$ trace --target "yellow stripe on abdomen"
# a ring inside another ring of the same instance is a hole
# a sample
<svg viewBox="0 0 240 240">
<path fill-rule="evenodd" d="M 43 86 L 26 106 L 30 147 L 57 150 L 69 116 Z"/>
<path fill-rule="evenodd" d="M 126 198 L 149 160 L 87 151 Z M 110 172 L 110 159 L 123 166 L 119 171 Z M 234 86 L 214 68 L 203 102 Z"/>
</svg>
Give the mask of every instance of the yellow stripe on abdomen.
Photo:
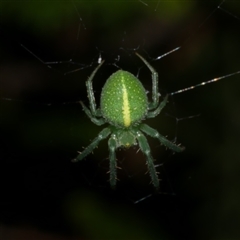
<svg viewBox="0 0 240 240">
<path fill-rule="evenodd" d="M 129 105 L 128 94 L 127 90 L 124 84 L 125 83 L 122 83 L 123 93 L 123 104 L 122 109 L 123 117 L 124 125 L 125 127 L 129 127 L 131 123 L 130 109 Z"/>
</svg>

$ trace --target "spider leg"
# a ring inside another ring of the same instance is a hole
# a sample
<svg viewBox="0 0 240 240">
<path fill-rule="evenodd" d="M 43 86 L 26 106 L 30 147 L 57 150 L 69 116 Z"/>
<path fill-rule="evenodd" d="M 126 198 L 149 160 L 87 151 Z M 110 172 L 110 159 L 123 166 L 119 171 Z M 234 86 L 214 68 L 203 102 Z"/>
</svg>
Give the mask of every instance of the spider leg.
<svg viewBox="0 0 240 240">
<path fill-rule="evenodd" d="M 151 153 L 149 145 L 145 136 L 139 131 L 137 131 L 137 138 L 141 151 L 146 155 L 147 159 L 147 164 L 148 168 L 151 178 L 153 184 L 156 189 L 160 188 L 159 187 L 159 181 L 157 173 L 154 165 L 154 161 L 151 155 Z"/>
<path fill-rule="evenodd" d="M 176 152 L 180 152 L 184 150 L 186 148 L 182 147 L 181 147 L 177 145 L 170 141 L 166 138 L 160 134 L 159 135 L 158 131 L 150 127 L 146 124 L 141 124 L 140 129 L 141 130 L 148 135 L 154 138 L 156 138 L 165 146 L 170 149 L 171 149 Z"/>
<path fill-rule="evenodd" d="M 149 62 L 145 61 L 147 60 L 142 57 L 142 56 L 137 53 L 136 54 L 144 63 L 149 69 L 151 71 L 152 75 L 152 103 L 150 103 L 149 108 L 150 110 L 156 108 L 159 102 L 159 97 L 160 95 L 158 91 L 158 74 L 156 70 L 151 66 Z"/>
<path fill-rule="evenodd" d="M 104 124 L 106 122 L 104 118 L 96 118 L 92 113 L 85 105 L 83 102 L 80 102 L 80 105 L 81 103 L 83 109 L 86 114 L 91 120 L 93 123 L 99 126 Z"/>
<path fill-rule="evenodd" d="M 117 148 L 117 142 L 115 137 L 114 136 L 116 135 L 112 135 L 109 139 L 108 144 L 109 148 L 109 152 L 110 168 L 110 184 L 112 188 L 115 188 L 116 184 L 117 177 L 116 168 L 117 167 L 116 160 L 116 154 L 115 152 Z"/>
<path fill-rule="evenodd" d="M 92 142 L 92 143 L 87 147 L 80 153 L 79 154 L 76 158 L 71 161 L 73 162 L 77 162 L 83 159 L 84 158 L 92 152 L 94 148 L 96 148 L 100 141 L 108 137 L 111 132 L 110 128 L 104 128 Z"/>
<path fill-rule="evenodd" d="M 90 105 L 90 109 L 93 116 L 97 116 L 100 117 L 101 115 L 100 111 L 98 110 L 100 109 L 96 109 L 96 103 L 95 99 L 92 85 L 92 81 L 96 73 L 102 65 L 104 62 L 103 60 L 95 69 L 90 76 L 86 82 L 87 91 Z"/>
<path fill-rule="evenodd" d="M 159 113 L 160 115 L 161 110 L 164 108 L 167 103 L 168 95 L 164 98 L 164 99 L 154 111 L 150 112 L 148 112 L 147 117 L 148 118 L 153 118 L 157 116 Z"/>
</svg>

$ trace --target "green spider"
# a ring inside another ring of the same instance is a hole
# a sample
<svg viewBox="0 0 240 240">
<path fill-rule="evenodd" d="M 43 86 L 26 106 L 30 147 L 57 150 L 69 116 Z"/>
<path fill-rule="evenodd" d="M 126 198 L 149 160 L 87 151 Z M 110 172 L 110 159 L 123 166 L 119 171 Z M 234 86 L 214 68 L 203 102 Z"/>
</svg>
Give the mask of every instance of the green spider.
<svg viewBox="0 0 240 240">
<path fill-rule="evenodd" d="M 151 151 L 147 140 L 143 133 L 159 140 L 161 144 L 176 152 L 180 152 L 184 150 L 184 147 L 179 146 L 170 141 L 160 134 L 154 129 L 141 122 L 147 118 L 153 118 L 158 115 L 167 103 L 167 95 L 161 103 L 159 103 L 158 83 L 158 74 L 155 70 L 143 57 L 136 53 L 137 56 L 142 60 L 152 73 L 152 101 L 149 103 L 146 92 L 141 82 L 133 75 L 127 71 L 119 70 L 112 74 L 107 80 L 101 92 L 100 104 L 100 108 L 96 108 L 96 104 L 92 85 L 92 81 L 97 71 L 102 65 L 104 61 L 101 62 L 92 73 L 86 83 L 87 91 L 90 104 L 90 109 L 80 102 L 86 115 L 90 118 L 93 123 L 99 126 L 108 122 L 109 126 L 103 129 L 87 148 L 84 149 L 76 158 L 71 161 L 75 162 L 80 161 L 93 151 L 94 148 L 104 139 L 110 136 L 108 142 L 110 166 L 110 184 L 113 189 L 116 185 L 117 178 L 116 167 L 117 169 L 116 159 L 116 149 L 122 146 L 128 148 L 133 145 L 138 145 L 146 157 L 148 169 L 151 177 L 152 183 L 156 189 L 159 187 L 159 179 L 154 164 L 154 160 L 151 155 Z"/>
</svg>

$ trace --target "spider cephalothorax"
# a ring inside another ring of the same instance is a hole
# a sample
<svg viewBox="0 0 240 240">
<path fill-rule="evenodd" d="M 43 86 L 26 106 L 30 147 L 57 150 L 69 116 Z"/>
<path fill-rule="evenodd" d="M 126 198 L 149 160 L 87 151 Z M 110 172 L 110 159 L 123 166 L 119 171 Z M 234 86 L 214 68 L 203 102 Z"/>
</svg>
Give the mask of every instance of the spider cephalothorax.
<svg viewBox="0 0 240 240">
<path fill-rule="evenodd" d="M 110 186 L 115 187 L 117 178 L 116 169 L 117 168 L 115 150 L 121 146 L 128 147 L 138 144 L 142 152 L 146 155 L 147 163 L 153 185 L 157 188 L 159 187 L 159 181 L 149 145 L 146 138 L 143 133 L 158 139 L 160 143 L 176 152 L 181 152 L 184 148 L 177 145 L 167 139 L 152 128 L 141 122 L 147 118 L 153 118 L 158 115 L 167 103 L 167 95 L 161 103 L 159 103 L 158 83 L 158 74 L 154 69 L 143 57 L 136 53 L 136 54 L 146 65 L 150 70 L 152 74 L 152 101 L 148 101 L 146 91 L 140 81 L 133 75 L 127 71 L 119 70 L 112 74 L 107 80 L 102 90 L 100 108 L 96 108 L 95 99 L 92 86 L 92 80 L 96 73 L 103 63 L 102 61 L 92 73 L 86 83 L 89 101 L 90 103 L 90 109 L 88 108 L 81 102 L 83 109 L 90 119 L 97 125 L 109 124 L 109 126 L 103 129 L 87 148 L 86 148 L 72 161 L 76 162 L 84 158 L 93 151 L 100 141 L 110 136 L 108 141 L 110 166 Z"/>
</svg>

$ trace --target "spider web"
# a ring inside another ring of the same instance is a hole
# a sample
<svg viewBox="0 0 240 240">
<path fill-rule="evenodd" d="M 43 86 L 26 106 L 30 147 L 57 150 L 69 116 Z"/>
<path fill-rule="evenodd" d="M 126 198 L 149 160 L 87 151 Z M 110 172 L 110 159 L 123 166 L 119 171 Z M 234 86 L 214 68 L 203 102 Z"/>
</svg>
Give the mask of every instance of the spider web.
<svg viewBox="0 0 240 240">
<path fill-rule="evenodd" d="M 91 222 L 93 232 L 97 230 L 94 224 L 101 226 L 102 216 L 106 215 L 107 225 L 117 216 L 122 227 L 121 232 L 117 227 L 113 227 L 115 233 L 126 234 L 126 218 L 145 226 L 139 234 L 143 238 L 169 236 L 177 239 L 181 237 L 192 239 L 195 235 L 212 238 L 239 236 L 237 232 L 239 220 L 236 216 L 239 210 L 237 203 L 239 202 L 238 146 L 239 128 L 239 75 L 226 77 L 240 70 L 238 59 L 239 55 L 240 5 L 232 1 L 190 2 L 147 1 L 115 2 L 113 7 L 107 2 L 96 2 L 48 3 L 41 2 L 25 3 L 14 3 L 15 7 L 2 2 L 1 23 L 1 80 L 0 125 L 1 129 L 2 189 L 4 197 L 2 201 L 2 222 L 11 224 L 23 222 L 29 224 L 31 218 L 34 224 L 62 234 L 76 233 L 76 229 L 72 230 L 68 225 L 73 225 L 78 228 L 81 236 L 88 236 L 91 229 L 86 233 L 82 228 L 88 221 L 84 216 L 98 218 L 98 223 Z M 179 154 L 175 154 L 161 146 L 156 140 L 148 138 L 161 180 L 160 193 L 155 194 L 148 175 L 144 157 L 137 147 L 117 152 L 118 166 L 118 185 L 116 191 L 109 190 L 108 180 L 108 152 L 106 140 L 102 142 L 92 155 L 88 156 L 86 160 L 74 165 L 69 161 L 76 156 L 76 151 L 88 145 L 100 130 L 84 115 L 77 101 L 82 100 L 88 104 L 85 81 L 99 61 L 104 58 L 105 64 L 94 79 L 95 99 L 99 99 L 102 87 L 108 76 L 119 68 L 124 69 L 137 75 L 151 95 L 151 73 L 135 55 L 135 50 L 144 56 L 159 73 L 159 87 L 162 95 L 171 94 L 169 104 L 158 117 L 147 121 L 148 124 L 170 139 L 185 146 L 186 152 Z M 197 87 L 199 83 L 223 76 L 227 78 L 216 83 L 207 85 L 203 88 Z M 72 213 L 73 209 L 79 206 L 89 208 L 104 209 L 91 214 L 91 210 Z M 177 47 L 181 49 L 163 58 L 159 57 Z M 77 218 L 80 223 L 67 222 L 66 215 L 70 219 Z M 189 86 L 195 86 L 193 89 L 172 94 Z M 130 232 L 136 233 L 140 229 L 133 224 Z M 228 219 L 236 219 L 235 223 L 229 226 Z M 211 222 L 217 223 L 210 227 Z"/>
</svg>

